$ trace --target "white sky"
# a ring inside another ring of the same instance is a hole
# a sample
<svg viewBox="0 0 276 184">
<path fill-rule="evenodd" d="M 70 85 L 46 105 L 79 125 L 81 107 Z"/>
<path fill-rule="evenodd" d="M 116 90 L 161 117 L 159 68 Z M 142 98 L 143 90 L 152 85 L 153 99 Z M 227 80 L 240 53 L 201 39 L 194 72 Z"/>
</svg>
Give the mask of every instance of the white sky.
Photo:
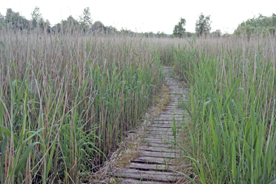
<svg viewBox="0 0 276 184">
<path fill-rule="evenodd" d="M 11 8 L 23 16 L 30 20 L 32 10 L 37 6 L 39 7 L 44 19 L 48 19 L 52 26 L 71 15 L 75 18 L 79 18 L 86 6 L 90 8 L 93 21 L 100 21 L 107 26 L 111 25 L 118 29 L 125 28 L 139 32 L 147 32 L 151 31 L 155 32 L 162 31 L 168 34 L 172 34 L 173 29 L 181 17 L 186 18 L 186 31 L 195 32 L 195 24 L 201 12 L 205 15 L 211 15 L 211 22 L 212 31 L 219 29 L 224 33 L 233 33 L 234 30 L 241 22 L 258 15 L 260 13 L 265 16 L 271 16 L 273 12 L 276 13 L 276 0 L 233 0 L 229 1 L 223 0 L 191 0 L 187 1 L 183 0 L 141 0 L 137 1 L 131 0 L 0 0 L 0 11 L 2 15 L 5 15 L 7 8 Z"/>
</svg>

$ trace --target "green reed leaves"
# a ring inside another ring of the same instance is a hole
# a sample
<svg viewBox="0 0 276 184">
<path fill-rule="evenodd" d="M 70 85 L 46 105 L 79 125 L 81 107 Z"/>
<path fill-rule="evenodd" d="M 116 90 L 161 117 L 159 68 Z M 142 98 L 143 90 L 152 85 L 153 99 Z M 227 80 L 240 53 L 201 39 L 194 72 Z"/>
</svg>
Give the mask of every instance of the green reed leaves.
<svg viewBox="0 0 276 184">
<path fill-rule="evenodd" d="M 229 39 L 211 40 L 207 39 L 199 40 L 190 47 L 177 48 L 175 51 L 175 59 L 172 63 L 177 73 L 182 75 L 182 78 L 187 78 L 191 89 L 189 101 L 190 106 L 189 113 L 191 117 L 191 133 L 189 138 L 192 143 L 191 160 L 194 164 L 194 168 L 202 183 L 268 183 L 275 178 L 275 136 L 276 138 L 274 121 L 275 111 L 275 87 L 274 83 L 275 73 L 271 65 L 274 65 L 275 61 L 274 55 L 275 51 L 275 37 L 259 38 L 250 42 L 233 38 Z M 266 45 L 266 43 L 270 43 L 273 47 Z M 184 107 L 189 107 L 186 103 Z"/>
</svg>

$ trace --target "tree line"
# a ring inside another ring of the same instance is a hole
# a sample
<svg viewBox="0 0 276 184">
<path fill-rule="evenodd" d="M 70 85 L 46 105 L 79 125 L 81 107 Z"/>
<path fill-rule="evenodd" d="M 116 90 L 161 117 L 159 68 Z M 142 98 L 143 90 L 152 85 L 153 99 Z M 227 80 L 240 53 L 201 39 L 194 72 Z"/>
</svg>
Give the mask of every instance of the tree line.
<svg viewBox="0 0 276 184">
<path fill-rule="evenodd" d="M 275 35 L 276 23 L 276 14 L 272 13 L 272 15 L 270 16 L 264 16 L 261 14 L 260 13 L 258 17 L 254 17 L 243 22 L 238 26 L 234 33 L 234 34 L 239 35 L 240 35 L 245 32 L 245 36 L 249 37 L 254 34 L 255 35 L 265 35 L 270 34 Z"/>
<path fill-rule="evenodd" d="M 199 37 L 210 35 L 212 37 L 220 37 L 222 34 L 220 30 L 217 30 L 213 32 L 209 32 L 211 31 L 211 24 L 210 15 L 206 16 L 202 13 L 199 16 L 198 20 L 196 21 L 195 28 L 195 33 L 188 32 L 187 33 L 185 28 L 184 28 L 186 24 L 186 20 L 184 18 L 180 18 L 180 21 L 175 26 L 173 30 L 173 37 L 177 37 L 179 38 L 196 36 Z"/>
<path fill-rule="evenodd" d="M 0 13 L 0 30 L 5 27 L 12 30 L 31 31 L 39 29 L 48 32 L 54 32 L 65 33 L 77 31 L 90 32 L 93 34 L 118 34 L 137 35 L 141 35 L 147 37 L 168 37 L 171 36 L 163 32 L 156 32 L 158 33 L 149 32 L 139 33 L 126 29 L 117 30 L 114 26 L 105 26 L 102 22 L 98 21 L 93 22 L 91 17 L 91 13 L 89 7 L 83 9 L 83 13 L 79 16 L 79 20 L 70 15 L 66 20 L 62 20 L 58 23 L 52 26 L 51 25 L 48 19 L 44 20 L 41 13 L 39 7 L 35 7 L 31 14 L 31 20 L 26 19 L 25 17 L 20 15 L 19 12 L 15 12 L 10 8 L 7 9 L 5 16 Z"/>
<path fill-rule="evenodd" d="M 253 34 L 264 34 L 262 35 L 270 34 L 275 35 L 276 23 L 276 14 L 273 13 L 271 17 L 267 17 L 260 14 L 258 18 L 254 17 L 245 21 L 240 24 L 234 32 L 234 35 L 239 36 L 244 33 L 245 33 L 248 38 Z M 219 30 L 213 31 L 215 32 L 210 32 L 211 30 L 211 24 L 210 15 L 206 16 L 202 13 L 201 13 L 195 25 L 195 33 L 186 32 L 185 25 L 186 25 L 186 21 L 184 18 L 180 18 L 180 21 L 175 26 L 173 30 L 173 37 L 183 38 L 184 37 L 190 37 L 195 35 L 199 37 L 205 36 L 206 37 L 207 35 L 213 37 L 221 37 L 222 35 L 221 31 Z M 230 34 L 226 34 L 227 37 Z"/>
<path fill-rule="evenodd" d="M 117 34 L 138 35 L 148 37 L 175 37 L 179 38 L 196 36 L 199 37 L 204 37 L 208 36 L 213 37 L 221 37 L 222 35 L 221 31 L 217 30 L 211 33 L 211 22 L 210 15 L 207 16 L 201 13 L 195 25 L 195 33 L 187 32 L 185 28 L 186 22 L 185 18 L 180 18 L 180 20 L 174 27 L 172 36 L 163 32 L 156 32 L 158 33 L 149 32 L 139 33 L 126 29 L 117 30 L 114 26 L 105 26 L 102 22 L 98 21 L 93 22 L 90 11 L 89 7 L 83 9 L 83 13 L 80 15 L 78 20 L 74 18 L 70 15 L 66 20 L 62 20 L 58 23 L 52 26 L 51 25 L 48 19 L 44 20 L 41 13 L 39 7 L 35 7 L 31 14 L 31 20 L 26 19 L 25 17 L 20 15 L 19 12 L 15 12 L 10 8 L 7 9 L 5 16 L 0 13 L 0 30 L 4 27 L 8 28 L 12 30 L 24 30 L 31 31 L 37 28 L 47 32 L 54 32 L 65 33 L 77 31 L 106 34 Z M 253 34 L 275 34 L 276 20 L 276 14 L 273 13 L 271 17 L 267 17 L 260 14 L 258 18 L 254 17 L 253 18 L 241 23 L 234 32 L 234 35 L 240 36 L 243 32 L 249 37 Z"/>
</svg>

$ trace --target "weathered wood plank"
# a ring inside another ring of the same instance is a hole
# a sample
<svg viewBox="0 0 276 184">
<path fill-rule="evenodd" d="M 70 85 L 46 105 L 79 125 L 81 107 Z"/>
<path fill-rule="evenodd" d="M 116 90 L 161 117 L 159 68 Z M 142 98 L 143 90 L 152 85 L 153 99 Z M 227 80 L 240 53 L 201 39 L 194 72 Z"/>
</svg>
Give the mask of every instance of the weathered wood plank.
<svg viewBox="0 0 276 184">
<path fill-rule="evenodd" d="M 150 137 L 163 139 L 167 138 L 170 139 L 174 139 L 174 137 L 172 133 L 173 132 L 169 132 L 172 134 L 167 133 L 169 134 L 164 133 L 166 132 L 162 133 L 155 131 L 151 131 L 151 132 L 145 135 L 144 136 L 144 137 L 148 137 L 149 138 Z"/>
<path fill-rule="evenodd" d="M 171 125 L 168 129 L 168 127 L 162 128 L 154 127 L 151 125 L 149 126 L 148 126 L 146 130 L 151 131 L 158 131 L 156 130 L 164 132 L 172 131 Z"/>
<path fill-rule="evenodd" d="M 167 148 L 158 147 L 148 146 L 139 146 L 139 148 L 138 146 L 139 150 L 151 151 L 158 152 L 163 152 L 172 153 L 176 153 L 177 151 L 178 150 L 174 150 L 172 146 Z"/>
<path fill-rule="evenodd" d="M 152 126 L 166 126 L 173 127 L 173 121 L 158 121 L 156 122 L 152 122 L 154 123 L 150 125 Z M 181 127 L 183 122 L 181 121 L 176 121 L 175 124 L 176 122 L 176 127 Z"/>
<path fill-rule="evenodd" d="M 173 122 L 173 118 L 160 118 L 158 121 L 157 119 L 152 122 L 154 123 L 163 123 L 161 122 L 168 123 Z M 190 118 L 186 118 L 182 119 L 175 118 L 175 122 L 181 123 L 179 122 L 183 123 L 183 121 L 186 121 Z"/>
<path fill-rule="evenodd" d="M 162 141 L 160 138 L 148 137 L 142 137 L 141 141 L 146 143 L 146 142 L 161 143 L 165 143 L 170 144 L 172 140 L 170 139 L 164 139 L 163 137 Z"/>
<path fill-rule="evenodd" d="M 174 106 L 169 105 L 165 107 L 166 108 L 164 109 L 169 108 L 177 110 L 183 110 L 183 109 L 178 107 L 178 105 L 172 105 Z"/>
<path fill-rule="evenodd" d="M 171 172 L 175 171 L 175 167 L 170 165 L 158 164 L 147 164 L 143 163 L 145 164 L 135 163 L 130 163 L 130 166 L 129 164 L 128 168 L 133 169 L 147 170 L 162 171 Z"/>
<path fill-rule="evenodd" d="M 156 133 L 154 132 L 159 132 L 163 134 L 164 133 L 172 133 L 172 128 L 171 127 L 167 128 L 168 127 L 163 128 L 153 127 L 148 127 L 146 131 L 152 132 Z"/>
<path fill-rule="evenodd" d="M 149 143 L 150 142 L 146 143 L 141 143 L 141 146 L 150 146 L 154 148 L 154 147 L 161 148 L 171 148 L 169 149 L 173 148 L 173 145 L 171 144 L 157 143 L 151 143 L 153 142 Z"/>
<path fill-rule="evenodd" d="M 158 118 L 154 118 L 154 121 L 173 121 L 173 117 L 170 118 L 166 117 L 160 117 Z M 182 121 L 186 118 L 179 117 L 175 117 L 175 120 L 178 121 Z"/>
<path fill-rule="evenodd" d="M 165 120 L 172 121 L 173 119 L 173 115 L 160 115 L 158 119 L 154 119 L 154 121 L 167 121 Z M 178 121 L 182 121 L 186 119 L 189 119 L 187 118 L 180 117 L 183 115 L 175 115 L 175 120 Z"/>
<path fill-rule="evenodd" d="M 172 113 L 175 112 L 173 113 L 183 114 L 181 113 L 185 110 L 181 109 L 178 109 L 165 107 L 161 113 L 164 113 L 162 112 L 167 113 Z M 184 115 L 187 115 L 185 113 L 184 111 Z"/>
<path fill-rule="evenodd" d="M 144 144 L 158 143 L 159 144 L 171 144 L 172 140 L 163 140 L 159 139 L 147 138 L 143 138 L 142 140 Z"/>
<path fill-rule="evenodd" d="M 154 120 L 153 123 L 159 123 L 157 124 L 164 123 L 162 124 L 167 123 L 171 123 L 174 121 L 172 119 L 168 119 L 162 120 L 163 119 L 159 120 Z M 178 123 L 183 122 L 183 120 L 177 120 L 176 118 L 175 122 Z"/>
<path fill-rule="evenodd" d="M 147 157 L 138 157 L 140 158 L 136 158 L 132 160 L 131 161 L 131 162 L 140 163 L 155 164 L 159 164 L 172 165 L 176 164 L 174 159 L 172 158 L 163 158 Z"/>
<path fill-rule="evenodd" d="M 162 113 L 161 111 L 159 118 L 160 116 L 164 116 L 175 115 L 175 117 L 185 117 L 189 115 L 184 109 L 176 109 L 165 107 L 167 108 L 163 109 Z"/>
<path fill-rule="evenodd" d="M 185 118 L 186 114 L 172 114 L 174 113 L 170 114 L 162 114 L 162 113 L 157 117 L 155 118 L 161 118 L 165 117 L 168 118 L 173 118 L 173 116 L 176 118 Z"/>
<path fill-rule="evenodd" d="M 181 111 L 182 109 L 182 111 L 186 109 L 172 107 L 168 106 L 167 106 L 162 110 L 165 111 L 169 110 L 174 111 L 172 110 L 177 111 Z"/>
<path fill-rule="evenodd" d="M 153 130 L 147 131 L 149 135 L 153 135 L 160 136 L 158 135 L 163 136 L 170 136 L 174 137 L 174 135 L 172 129 L 173 128 L 168 129 L 167 131 L 157 130 L 151 129 Z M 178 128 L 176 134 L 178 136 L 180 131 L 179 130 Z"/>
<path fill-rule="evenodd" d="M 156 182 L 152 181 L 154 182 L 150 181 L 143 181 L 132 179 L 124 179 L 118 182 L 120 183 L 117 184 L 165 184 L 168 182 L 163 183 L 165 182 Z"/>
<path fill-rule="evenodd" d="M 113 176 L 117 177 L 128 178 L 145 180 L 154 181 L 172 182 L 176 182 L 181 176 L 178 174 L 173 173 L 169 172 L 148 171 L 143 171 L 132 169 L 117 169 L 113 174 Z"/>
<path fill-rule="evenodd" d="M 160 128 L 172 128 L 173 126 L 173 124 L 152 124 L 148 127 L 157 128 L 159 127 Z"/>
<path fill-rule="evenodd" d="M 164 128 L 150 127 L 152 128 L 148 128 L 148 129 L 144 131 L 147 133 L 159 134 L 166 135 L 172 135 L 173 131 L 172 133 L 172 128 Z"/>
<path fill-rule="evenodd" d="M 163 111 L 159 114 L 162 115 L 174 115 L 172 114 L 179 115 L 183 115 L 183 111 L 185 110 L 179 110 L 175 111 L 171 110 L 173 111 Z M 186 115 L 185 111 L 184 114 L 185 115 Z"/>
<path fill-rule="evenodd" d="M 138 151 L 137 153 L 141 156 L 148 156 L 153 157 L 157 157 L 161 158 L 159 157 L 170 158 L 178 158 L 179 156 L 179 154 L 175 153 L 169 153 L 163 152 L 165 153 L 160 152 L 146 151 Z"/>
<path fill-rule="evenodd" d="M 173 134 L 172 129 L 166 130 L 168 131 L 156 130 L 153 129 L 145 131 L 145 133 L 150 134 L 158 135 L 162 135 L 173 136 Z"/>
<path fill-rule="evenodd" d="M 174 136 L 166 135 L 159 134 L 155 134 L 151 133 L 152 134 L 148 134 L 143 137 L 146 138 L 153 138 L 163 140 L 174 140 Z"/>
</svg>

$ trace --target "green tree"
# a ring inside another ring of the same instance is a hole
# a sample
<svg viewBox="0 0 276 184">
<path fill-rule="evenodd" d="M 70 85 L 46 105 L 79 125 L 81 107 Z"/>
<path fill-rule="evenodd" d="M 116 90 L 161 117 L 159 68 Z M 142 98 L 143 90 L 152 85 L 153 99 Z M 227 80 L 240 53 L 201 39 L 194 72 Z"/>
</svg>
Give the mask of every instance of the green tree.
<svg viewBox="0 0 276 184">
<path fill-rule="evenodd" d="M 42 16 L 40 12 L 40 8 L 36 6 L 31 14 L 32 19 L 31 22 L 32 20 L 32 25 L 33 27 L 37 27 L 39 25 L 37 24 L 42 24 L 40 23 L 44 21 L 43 20 Z"/>
<path fill-rule="evenodd" d="M 168 36 L 163 32 L 158 31 L 156 35 L 158 38 L 163 38 Z"/>
<path fill-rule="evenodd" d="M 1 31 L 3 24 L 4 26 L 4 21 L 5 21 L 4 17 L 0 12 L 0 29 Z"/>
<path fill-rule="evenodd" d="M 273 13 L 272 16 L 272 22 L 273 26 L 276 26 L 276 14 Z"/>
<path fill-rule="evenodd" d="M 181 38 L 185 36 L 185 31 L 187 30 L 183 27 L 186 25 L 186 20 L 184 18 L 180 18 L 180 22 L 176 25 L 175 26 L 173 31 L 173 35 L 174 37 L 178 37 Z"/>
<path fill-rule="evenodd" d="M 11 8 L 8 8 L 6 12 L 6 15 L 4 21 L 10 28 L 15 29 L 21 29 L 19 30 L 25 29 L 29 29 L 30 25 L 30 22 L 25 18 L 21 16 L 20 15 L 18 12 L 14 12 Z"/>
<path fill-rule="evenodd" d="M 63 20 L 59 23 L 53 26 L 53 31 L 55 32 L 70 33 L 74 33 L 74 32 L 79 30 L 80 26 L 80 22 L 79 22 L 70 15 L 66 20 Z"/>
<path fill-rule="evenodd" d="M 196 27 L 195 29 L 198 36 L 206 35 L 205 36 L 209 33 L 210 33 L 211 27 L 210 14 L 209 16 L 205 16 L 201 13 L 199 17 L 199 20 L 196 21 Z"/>
<path fill-rule="evenodd" d="M 221 34 L 221 30 L 217 29 L 216 31 L 210 33 L 211 37 L 221 37 L 222 33 Z"/>
<path fill-rule="evenodd" d="M 186 36 L 188 37 L 192 37 L 196 34 L 191 32 L 190 32 L 186 32 Z"/>
<path fill-rule="evenodd" d="M 91 16 L 90 9 L 91 8 L 87 7 L 85 9 L 84 7 L 83 13 L 80 17 L 80 21 L 82 26 L 84 30 L 86 30 L 92 27 L 92 21 Z"/>
</svg>

